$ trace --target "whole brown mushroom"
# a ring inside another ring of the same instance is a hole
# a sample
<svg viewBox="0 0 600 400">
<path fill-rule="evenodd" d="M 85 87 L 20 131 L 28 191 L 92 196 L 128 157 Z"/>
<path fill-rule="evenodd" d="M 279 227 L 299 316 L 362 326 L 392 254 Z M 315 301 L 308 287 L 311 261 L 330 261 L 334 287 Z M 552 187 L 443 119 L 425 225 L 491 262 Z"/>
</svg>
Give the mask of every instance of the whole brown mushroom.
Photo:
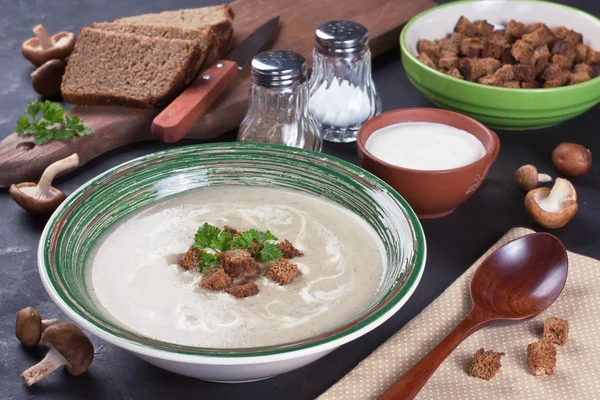
<svg viewBox="0 0 600 400">
<path fill-rule="evenodd" d="M 44 172 L 37 185 L 32 182 L 26 182 L 11 185 L 9 189 L 9 193 L 18 204 L 24 209 L 33 214 L 40 215 L 46 215 L 52 212 L 65 200 L 66 196 L 63 192 L 51 186 L 52 181 L 58 173 L 67 171 L 79 165 L 79 156 L 75 153 L 69 157 L 55 162 L 48 167 Z"/>
<path fill-rule="evenodd" d="M 42 96 L 47 97 L 56 97 L 61 95 L 61 88 L 62 78 L 65 72 L 65 65 L 63 61 L 55 59 L 46 62 L 30 74 L 32 86 L 35 91 Z"/>
<path fill-rule="evenodd" d="M 47 320 L 42 320 L 39 311 L 32 307 L 26 307 L 18 312 L 16 316 L 15 331 L 15 335 L 22 344 L 28 347 L 33 347 L 37 346 L 41 338 L 43 331 L 50 326 L 59 323 L 59 320 L 55 318 Z"/>
<path fill-rule="evenodd" d="M 517 183 L 523 190 L 527 192 L 537 187 L 539 183 L 543 183 L 552 181 L 552 179 L 549 175 L 545 174 L 540 174 L 535 166 L 531 165 L 524 165 L 518 169 L 515 173 L 515 179 Z"/>
<path fill-rule="evenodd" d="M 56 59 L 63 60 L 71 54 L 75 45 L 75 35 L 70 32 L 60 32 L 51 36 L 41 24 L 34 27 L 33 30 L 35 37 L 27 40 L 22 44 L 21 50 L 24 57 L 38 67 L 50 60 Z"/>
<path fill-rule="evenodd" d="M 566 176 L 573 177 L 579 177 L 588 173 L 592 165 L 592 155 L 590 150 L 578 144 L 572 143 L 560 143 L 554 150 L 552 154 L 552 161 L 557 171 Z"/>
<path fill-rule="evenodd" d="M 30 386 L 49 375 L 60 367 L 64 366 L 69 373 L 76 376 L 86 372 L 94 357 L 94 348 L 88 337 L 75 325 L 71 323 L 58 323 L 47 328 L 42 335 L 42 342 L 50 347 L 49 351 L 44 359 L 21 374 L 21 377 L 26 386 Z"/>
<path fill-rule="evenodd" d="M 578 211 L 577 196 L 575 189 L 569 181 L 561 178 L 557 178 L 552 189 L 545 187 L 534 189 L 528 192 L 525 198 L 525 209 L 532 219 L 541 226 L 548 229 L 555 229 L 560 228 L 567 224 L 575 215 Z"/>
</svg>

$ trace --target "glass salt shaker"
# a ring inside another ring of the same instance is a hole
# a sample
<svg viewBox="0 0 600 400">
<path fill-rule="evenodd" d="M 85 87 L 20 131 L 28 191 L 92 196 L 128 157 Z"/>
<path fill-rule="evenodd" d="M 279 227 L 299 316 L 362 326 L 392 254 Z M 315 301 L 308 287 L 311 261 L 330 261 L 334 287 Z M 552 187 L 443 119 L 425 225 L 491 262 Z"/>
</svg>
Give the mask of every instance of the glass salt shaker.
<svg viewBox="0 0 600 400">
<path fill-rule="evenodd" d="M 317 28 L 315 35 L 316 44 L 313 53 L 313 67 L 310 82 L 310 109 L 318 123 L 324 140 L 335 142 L 352 142 L 356 140 L 358 130 L 363 123 L 381 112 L 381 101 L 377 93 L 371 74 L 371 53 L 368 46 L 368 30 L 362 25 L 354 21 L 331 21 L 324 23 Z"/>
<path fill-rule="evenodd" d="M 268 51 L 259 54 L 252 59 L 251 67 L 250 104 L 246 115 L 241 124 L 238 134 L 238 140 L 244 142 L 257 142 L 281 144 L 320 152 L 322 147 L 322 141 L 318 125 L 310 113 L 308 105 L 309 95 L 306 59 L 301 55 L 291 51 Z"/>
</svg>

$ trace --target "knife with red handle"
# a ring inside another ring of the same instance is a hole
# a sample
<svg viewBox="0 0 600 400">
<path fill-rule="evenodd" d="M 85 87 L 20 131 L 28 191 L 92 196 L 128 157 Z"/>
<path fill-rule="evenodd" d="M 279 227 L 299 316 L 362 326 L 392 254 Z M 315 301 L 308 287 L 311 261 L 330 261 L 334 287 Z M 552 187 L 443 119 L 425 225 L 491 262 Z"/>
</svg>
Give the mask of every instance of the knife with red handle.
<svg viewBox="0 0 600 400">
<path fill-rule="evenodd" d="M 217 61 L 211 66 L 202 72 L 195 81 L 161 112 L 153 121 L 151 130 L 154 138 L 167 142 L 175 142 L 183 138 L 196 121 L 234 80 L 240 70 L 246 66 L 256 54 L 264 48 L 276 32 L 280 17 L 276 17 L 259 27 L 238 46 L 231 51 L 226 59 Z"/>
</svg>

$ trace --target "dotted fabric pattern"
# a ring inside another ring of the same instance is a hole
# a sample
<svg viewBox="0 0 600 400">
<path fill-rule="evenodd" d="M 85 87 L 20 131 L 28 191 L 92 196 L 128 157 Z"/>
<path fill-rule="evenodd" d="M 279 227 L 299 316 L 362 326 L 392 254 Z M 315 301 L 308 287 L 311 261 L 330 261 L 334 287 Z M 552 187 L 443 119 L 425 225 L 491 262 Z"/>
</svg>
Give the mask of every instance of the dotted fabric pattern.
<svg viewBox="0 0 600 400">
<path fill-rule="evenodd" d="M 600 399 L 600 341 L 597 336 L 600 331 L 600 261 L 569 252 L 569 271 L 566 285 L 560 297 L 546 312 L 531 320 L 503 326 L 484 328 L 467 339 L 448 357 L 419 393 L 416 399 L 475 399 Z M 524 228 L 514 228 L 504 236 L 483 256 L 422 312 L 319 398 L 323 400 L 346 400 L 375 399 L 380 395 L 442 340 L 470 311 L 471 303 L 468 288 L 473 273 L 482 260 L 494 250 L 509 241 L 533 232 Z M 527 345 L 542 338 L 544 320 L 551 315 L 567 319 L 569 323 L 569 336 L 565 346 L 557 346 L 557 364 L 554 375 L 536 377 L 530 373 L 527 363 Z M 502 367 L 497 375 L 490 381 L 470 377 L 468 373 L 474 353 L 481 347 L 507 353 L 502 359 Z"/>
</svg>

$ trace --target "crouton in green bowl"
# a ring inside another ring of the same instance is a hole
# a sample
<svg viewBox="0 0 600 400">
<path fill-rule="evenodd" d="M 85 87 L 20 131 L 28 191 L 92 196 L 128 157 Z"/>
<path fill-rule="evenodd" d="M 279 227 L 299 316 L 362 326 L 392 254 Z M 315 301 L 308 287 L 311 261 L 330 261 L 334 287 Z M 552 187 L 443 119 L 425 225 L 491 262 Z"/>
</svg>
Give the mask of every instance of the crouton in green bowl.
<svg viewBox="0 0 600 400">
<path fill-rule="evenodd" d="M 541 128 L 557 124 L 582 114 L 600 102 L 600 80 L 598 76 L 600 60 L 600 20 L 592 15 L 570 7 L 542 1 L 498 0 L 468 1 L 455 2 L 430 9 L 413 18 L 404 28 L 400 37 L 402 62 L 410 82 L 431 101 L 441 107 L 469 115 L 493 128 L 511 130 L 524 130 Z"/>
</svg>

